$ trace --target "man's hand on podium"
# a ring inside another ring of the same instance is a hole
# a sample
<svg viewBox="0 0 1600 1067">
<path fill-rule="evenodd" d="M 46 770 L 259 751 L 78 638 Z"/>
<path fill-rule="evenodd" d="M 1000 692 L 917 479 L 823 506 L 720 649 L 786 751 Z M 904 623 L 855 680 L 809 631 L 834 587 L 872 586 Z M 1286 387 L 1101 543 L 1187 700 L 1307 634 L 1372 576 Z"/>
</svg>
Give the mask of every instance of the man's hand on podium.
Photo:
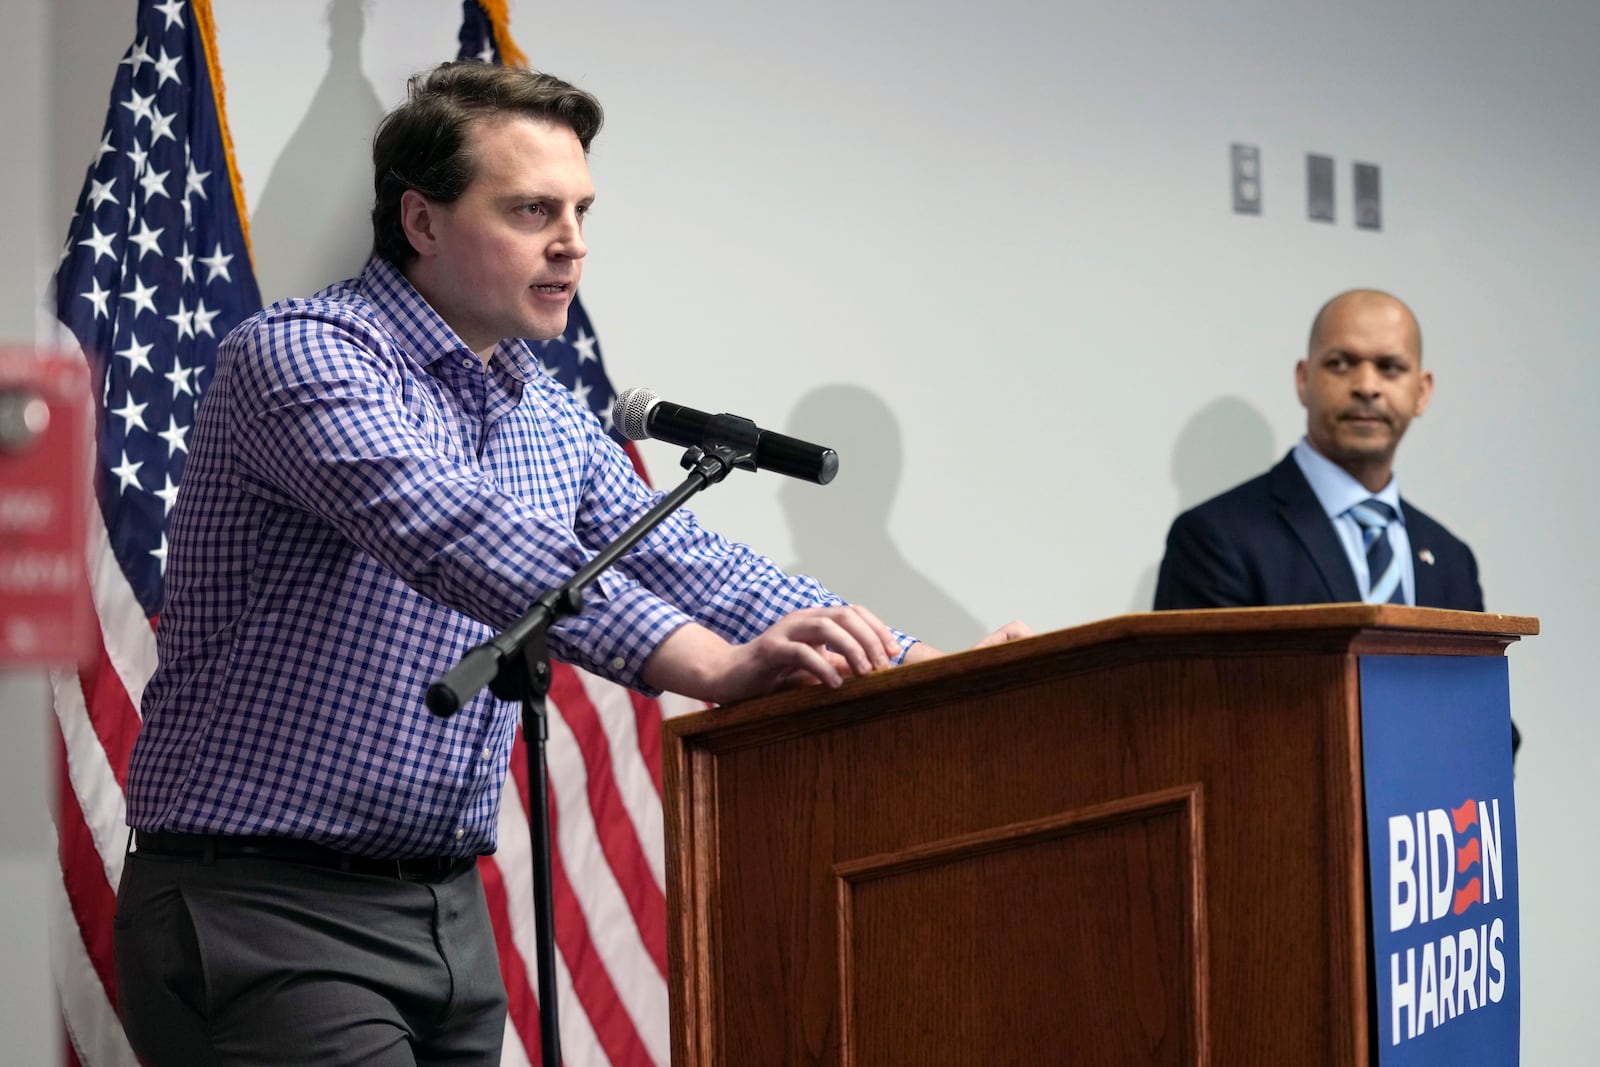
<svg viewBox="0 0 1600 1067">
<path fill-rule="evenodd" d="M 982 638 L 972 646 L 973 649 L 984 648 L 1033 635 L 1034 631 L 1025 623 L 1014 620 Z M 943 655 L 941 651 L 920 641 L 908 649 L 903 661 L 905 663 L 920 662 Z"/>
<path fill-rule="evenodd" d="M 712 631 L 693 623 L 680 627 L 659 645 L 646 663 L 641 676 L 648 685 L 719 704 L 731 703 L 801 684 L 820 684 L 837 688 L 848 675 L 869 673 L 888 666 L 901 647 L 893 632 L 875 615 L 858 604 L 801 609 L 783 616 L 755 639 L 734 646 Z"/>
</svg>

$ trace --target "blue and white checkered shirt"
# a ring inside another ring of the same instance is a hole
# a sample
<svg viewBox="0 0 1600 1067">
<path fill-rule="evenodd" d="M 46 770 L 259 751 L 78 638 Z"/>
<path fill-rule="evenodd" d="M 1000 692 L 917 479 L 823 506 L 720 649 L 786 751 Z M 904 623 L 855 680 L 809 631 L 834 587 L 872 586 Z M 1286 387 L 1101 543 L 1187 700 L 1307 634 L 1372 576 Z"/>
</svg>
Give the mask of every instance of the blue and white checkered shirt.
<svg viewBox="0 0 1600 1067">
<path fill-rule="evenodd" d="M 424 689 L 474 645 L 514 622 L 540 593 L 562 582 L 657 500 L 589 410 L 542 371 L 523 341 L 502 341 L 486 368 L 390 263 L 374 257 L 359 278 L 265 309 L 226 337 L 199 413 L 173 519 L 156 670 L 143 696 L 144 719 L 128 777 L 128 822 L 141 830 L 290 836 L 373 857 L 462 856 L 491 851 L 518 710 L 483 693 L 446 721 L 422 704 Z M 645 659 L 671 631 L 694 619 L 735 643 L 750 640 L 789 610 L 842 601 L 812 579 L 787 576 L 768 559 L 708 531 L 681 509 L 587 589 L 585 612 L 551 629 L 554 655 L 635 688 Z"/>
</svg>

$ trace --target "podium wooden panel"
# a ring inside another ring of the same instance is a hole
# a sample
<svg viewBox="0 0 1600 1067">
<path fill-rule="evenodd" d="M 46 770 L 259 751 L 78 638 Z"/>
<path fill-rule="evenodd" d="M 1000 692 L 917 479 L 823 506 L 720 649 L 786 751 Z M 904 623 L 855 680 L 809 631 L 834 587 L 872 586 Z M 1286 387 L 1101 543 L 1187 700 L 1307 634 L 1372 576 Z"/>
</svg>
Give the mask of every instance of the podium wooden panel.
<svg viewBox="0 0 1600 1067">
<path fill-rule="evenodd" d="M 806 689 L 669 721 L 664 752 L 673 1056 L 676 1067 L 1132 1064 L 1365 1065 L 1370 1055 L 1358 663 L 1361 654 L 1502 656 L 1507 643 L 1537 631 L 1536 619 L 1388 606 L 1339 605 L 1130 615 L 853 680 L 838 690 Z"/>
</svg>

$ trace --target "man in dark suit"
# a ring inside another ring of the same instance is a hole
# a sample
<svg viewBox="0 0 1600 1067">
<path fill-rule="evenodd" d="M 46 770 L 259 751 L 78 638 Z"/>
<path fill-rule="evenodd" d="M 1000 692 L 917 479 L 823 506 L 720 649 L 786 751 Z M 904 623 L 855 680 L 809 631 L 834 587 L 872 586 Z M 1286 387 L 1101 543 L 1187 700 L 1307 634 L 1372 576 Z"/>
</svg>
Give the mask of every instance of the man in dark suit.
<svg viewBox="0 0 1600 1067">
<path fill-rule="evenodd" d="M 1392 469 L 1396 449 L 1412 419 L 1423 414 L 1432 392 L 1432 374 L 1422 368 L 1421 335 L 1411 311 L 1394 296 L 1358 289 L 1335 297 L 1319 311 L 1312 327 L 1307 357 L 1296 365 L 1296 389 L 1307 414 L 1307 436 L 1273 469 L 1179 516 L 1172 525 L 1156 591 L 1155 609 L 1375 601 L 1482 611 L 1483 604 L 1475 560 L 1469 548 L 1436 521 L 1400 497 Z M 1377 552 L 1382 573 L 1373 574 L 1368 558 Z M 1372 510 L 1381 515 L 1373 531 Z"/>
<path fill-rule="evenodd" d="M 1362 601 L 1365 596 L 1333 525 L 1291 454 L 1266 473 L 1219 496 L 1178 517 L 1172 526 L 1158 581 L 1154 609 L 1287 605 Z M 1484 610 L 1475 559 L 1469 547 L 1428 515 L 1402 499 L 1400 512 L 1414 550 L 1414 604 L 1475 612 Z"/>
<path fill-rule="evenodd" d="M 1355 289 L 1325 303 L 1312 324 L 1307 357 L 1296 365 L 1296 389 L 1307 414 L 1306 436 L 1271 470 L 1183 513 L 1172 523 L 1155 593 L 1155 610 L 1348 602 L 1389 602 L 1474 611 L 1485 610 L 1475 558 L 1467 545 L 1400 496 L 1393 470 L 1395 451 L 1411 421 L 1424 413 L 1433 389 L 1432 374 L 1423 369 L 1420 329 L 1410 309 L 1391 294 Z"/>
</svg>

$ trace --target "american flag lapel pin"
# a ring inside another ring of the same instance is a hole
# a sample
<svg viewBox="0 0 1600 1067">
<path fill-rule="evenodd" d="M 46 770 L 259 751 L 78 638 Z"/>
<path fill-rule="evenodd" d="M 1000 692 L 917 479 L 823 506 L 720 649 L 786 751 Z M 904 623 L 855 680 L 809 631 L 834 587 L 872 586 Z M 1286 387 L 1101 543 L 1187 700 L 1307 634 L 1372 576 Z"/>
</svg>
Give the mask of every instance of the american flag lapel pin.
<svg viewBox="0 0 1600 1067">
<path fill-rule="evenodd" d="M 1430 549 L 1424 548 L 1418 552 L 1418 558 L 1424 563 L 1431 566 L 1435 564 L 1435 559 L 1434 555 Z"/>
</svg>

